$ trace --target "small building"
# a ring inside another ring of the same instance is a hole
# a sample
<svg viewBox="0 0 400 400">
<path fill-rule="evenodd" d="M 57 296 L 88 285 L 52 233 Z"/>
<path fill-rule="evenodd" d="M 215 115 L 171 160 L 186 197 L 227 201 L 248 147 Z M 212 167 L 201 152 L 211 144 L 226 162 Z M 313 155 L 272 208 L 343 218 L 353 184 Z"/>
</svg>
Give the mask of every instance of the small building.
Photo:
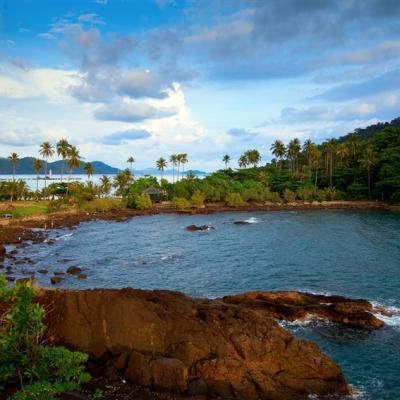
<svg viewBox="0 0 400 400">
<path fill-rule="evenodd" d="M 153 203 L 158 203 L 164 199 L 165 197 L 165 193 L 164 191 L 154 187 L 150 187 L 146 189 L 142 192 L 149 195 Z"/>
</svg>

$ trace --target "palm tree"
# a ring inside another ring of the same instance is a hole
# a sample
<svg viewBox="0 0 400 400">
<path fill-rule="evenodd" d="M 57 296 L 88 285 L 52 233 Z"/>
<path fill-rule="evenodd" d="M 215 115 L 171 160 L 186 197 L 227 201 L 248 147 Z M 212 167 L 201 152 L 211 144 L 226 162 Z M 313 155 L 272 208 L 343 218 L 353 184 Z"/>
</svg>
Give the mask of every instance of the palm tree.
<svg viewBox="0 0 400 400">
<path fill-rule="evenodd" d="M 84 167 L 84 171 L 85 171 L 88 177 L 88 181 L 90 181 L 90 177 L 93 175 L 94 171 L 93 165 L 89 162 L 87 162 Z"/>
<path fill-rule="evenodd" d="M 67 162 L 69 169 L 69 181 L 74 168 L 79 168 L 79 165 L 80 167 L 82 157 L 80 156 L 79 151 L 76 146 L 70 146 L 68 153 L 68 157 Z"/>
<path fill-rule="evenodd" d="M 347 142 L 349 144 L 352 154 L 352 155 L 354 159 L 356 157 L 357 149 L 359 145 L 360 140 L 361 140 L 359 135 L 355 133 L 351 134 Z"/>
<path fill-rule="evenodd" d="M 166 160 L 164 158 L 160 157 L 156 162 L 156 165 L 159 171 L 160 171 L 161 179 L 163 179 L 163 174 L 165 167 L 166 169 L 167 164 Z"/>
<path fill-rule="evenodd" d="M 101 193 L 102 193 L 107 197 L 111 191 L 112 185 L 110 178 L 106 175 L 103 175 L 100 179 L 100 183 L 101 183 L 100 187 Z"/>
<path fill-rule="evenodd" d="M 184 167 L 185 165 L 188 161 L 188 157 L 186 153 L 183 153 L 179 155 L 180 157 L 180 162 L 182 165 L 182 178 L 184 174 Z"/>
<path fill-rule="evenodd" d="M 291 140 L 288 145 L 287 153 L 291 163 L 291 168 L 292 172 L 297 171 L 298 169 L 298 158 L 301 148 L 299 139 L 295 138 L 296 139 Z"/>
<path fill-rule="evenodd" d="M 175 182 L 175 166 L 177 165 L 178 159 L 176 154 L 172 154 L 170 157 L 170 162 L 172 163 L 173 171 L 173 182 Z"/>
<path fill-rule="evenodd" d="M 286 148 L 282 141 L 280 140 L 276 140 L 271 146 L 270 150 L 271 150 L 273 155 L 280 161 L 280 171 L 282 168 L 282 160 L 286 153 Z"/>
<path fill-rule="evenodd" d="M 371 172 L 372 168 L 376 165 L 377 160 L 376 160 L 374 151 L 372 147 L 368 146 L 365 150 L 363 154 L 363 158 L 359 160 L 363 168 L 367 169 L 368 179 L 368 193 L 370 199 L 371 197 L 371 187 L 372 189 Z"/>
<path fill-rule="evenodd" d="M 310 155 L 311 157 L 311 150 L 315 144 L 309 139 L 307 139 L 303 144 L 302 150 L 308 165 L 309 173 L 309 177 L 311 180 L 312 172 L 312 161 Z"/>
<path fill-rule="evenodd" d="M 318 148 L 316 144 L 312 143 L 311 143 L 308 150 L 310 163 L 315 169 L 315 179 L 314 183 L 315 189 L 317 188 L 318 174 L 318 172 L 320 164 L 321 152 Z"/>
<path fill-rule="evenodd" d="M 241 155 L 238 161 L 238 164 L 240 168 L 247 168 L 248 164 L 249 166 L 249 161 L 246 154 L 242 154 L 244 155 Z"/>
<path fill-rule="evenodd" d="M 331 139 L 326 143 L 326 147 L 329 163 L 329 168 L 330 184 L 330 188 L 334 187 L 333 186 L 332 182 L 333 174 L 333 155 L 335 151 L 336 147 L 336 141 L 335 139 Z"/>
<path fill-rule="evenodd" d="M 132 175 L 129 169 L 125 169 L 127 170 L 121 171 L 115 176 L 113 181 L 113 185 L 116 189 L 115 195 L 125 197 L 129 186 L 132 181 Z"/>
<path fill-rule="evenodd" d="M 133 176 L 133 163 L 135 162 L 135 158 L 134 160 L 133 156 L 130 156 L 127 160 L 127 162 L 130 166 L 131 175 Z"/>
<path fill-rule="evenodd" d="M 45 191 L 47 188 L 47 184 L 48 166 L 48 158 L 53 156 L 54 154 L 54 150 L 52 145 L 48 142 L 43 142 L 40 146 L 39 153 L 45 160 Z"/>
<path fill-rule="evenodd" d="M 227 167 L 231 159 L 229 155 L 227 154 L 225 155 L 224 155 L 222 160 L 225 164 L 225 168 L 227 169 Z"/>
<path fill-rule="evenodd" d="M 13 200 L 15 185 L 15 181 L 16 165 L 19 161 L 19 157 L 17 153 L 13 152 L 8 158 L 11 164 L 12 164 L 13 174 L 13 179 L 11 195 L 11 203 Z"/>
<path fill-rule="evenodd" d="M 63 180 L 63 176 L 65 168 L 65 162 L 68 155 L 68 150 L 69 152 L 70 145 L 67 140 L 62 138 L 57 142 L 56 146 L 57 154 L 62 157 L 61 170 L 61 183 Z"/>
<path fill-rule="evenodd" d="M 35 159 L 32 164 L 32 168 L 33 168 L 37 175 L 36 180 L 36 191 L 37 201 L 38 199 L 38 183 L 39 177 L 38 175 L 40 171 L 43 167 L 43 164 L 41 160 L 39 159 Z"/>
<path fill-rule="evenodd" d="M 244 155 L 246 159 L 248 164 L 253 166 L 255 168 L 261 159 L 260 152 L 259 154 L 258 150 L 252 149 L 254 150 L 247 150 Z"/>
<path fill-rule="evenodd" d="M 350 152 L 348 146 L 345 145 L 347 144 L 341 143 L 337 148 L 336 153 L 338 157 L 339 155 L 341 162 L 341 166 L 345 165 L 344 164 L 344 160 L 348 158 L 350 154 Z"/>
</svg>

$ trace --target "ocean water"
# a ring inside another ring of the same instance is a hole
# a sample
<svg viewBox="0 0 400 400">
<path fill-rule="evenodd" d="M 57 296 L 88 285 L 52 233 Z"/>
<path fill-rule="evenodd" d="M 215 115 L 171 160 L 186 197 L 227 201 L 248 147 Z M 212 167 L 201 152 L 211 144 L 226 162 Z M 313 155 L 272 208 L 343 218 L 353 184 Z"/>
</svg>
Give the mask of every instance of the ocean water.
<svg viewBox="0 0 400 400">
<path fill-rule="evenodd" d="M 48 275 L 35 274 L 41 285 L 49 285 L 49 276 L 52 271 L 64 271 L 68 266 L 79 265 L 88 276 L 86 280 L 69 277 L 59 286 L 76 288 L 111 287 L 161 288 L 181 291 L 196 297 L 215 297 L 252 290 L 297 290 L 342 295 L 355 298 L 363 298 L 393 310 L 394 316 L 386 319 L 387 325 L 379 331 L 356 330 L 314 320 L 297 323 L 282 323 L 299 337 L 314 340 L 330 356 L 340 364 L 349 381 L 359 393 L 352 398 L 367 400 L 390 400 L 400 398 L 400 214 L 387 212 L 330 211 L 285 211 L 246 213 L 222 213 L 211 215 L 162 215 L 139 217 L 123 222 L 96 221 L 81 224 L 77 229 L 58 229 L 49 234 L 56 242 L 51 245 L 44 243 L 26 247 L 18 254 L 18 258 L 29 257 L 38 262 L 35 266 L 21 263 L 16 269 L 27 272 L 43 268 L 50 270 Z M 208 225 L 214 228 L 207 231 L 189 232 L 183 228 L 191 224 Z M 248 220 L 248 225 L 234 225 L 235 220 Z"/>
</svg>

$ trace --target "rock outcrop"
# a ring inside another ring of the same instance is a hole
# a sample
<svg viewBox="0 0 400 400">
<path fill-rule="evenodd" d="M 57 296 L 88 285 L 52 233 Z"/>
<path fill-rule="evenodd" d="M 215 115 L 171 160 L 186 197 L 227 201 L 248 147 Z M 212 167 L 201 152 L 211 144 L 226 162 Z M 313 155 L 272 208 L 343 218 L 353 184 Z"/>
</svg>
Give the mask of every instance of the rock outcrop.
<svg viewBox="0 0 400 400">
<path fill-rule="evenodd" d="M 280 326 L 274 319 L 240 304 L 227 304 L 220 300 L 196 300 L 177 292 L 161 291 L 96 289 L 92 290 L 56 290 L 46 289 L 39 296 L 40 302 L 48 306 L 48 337 L 50 341 L 90 353 L 97 357 L 108 354 L 115 358 L 114 371 L 136 384 L 186 395 L 202 395 L 209 398 L 262 399 L 307 399 L 309 394 L 347 394 L 349 390 L 340 368 L 330 359 L 322 353 L 316 344 L 296 338 Z"/>
<path fill-rule="evenodd" d="M 287 291 L 280 292 L 250 292 L 242 294 L 224 297 L 223 301 L 230 304 L 234 304 L 244 306 L 262 313 L 267 316 L 277 319 L 293 321 L 305 319 L 309 316 L 313 316 L 334 322 L 358 328 L 369 328 L 378 329 L 385 324 L 373 315 L 373 306 L 367 300 L 351 299 L 339 296 L 330 296 L 318 295 L 307 293 Z"/>
</svg>

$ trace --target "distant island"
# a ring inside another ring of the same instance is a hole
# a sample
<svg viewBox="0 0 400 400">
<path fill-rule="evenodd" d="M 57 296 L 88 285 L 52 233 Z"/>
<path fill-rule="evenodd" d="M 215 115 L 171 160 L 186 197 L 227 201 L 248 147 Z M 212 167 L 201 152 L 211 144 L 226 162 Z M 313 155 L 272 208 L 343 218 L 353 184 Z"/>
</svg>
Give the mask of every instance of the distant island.
<svg viewBox="0 0 400 400">
<path fill-rule="evenodd" d="M 16 166 L 16 175 L 37 175 L 33 168 L 33 161 L 36 159 L 32 157 L 25 157 L 20 159 L 20 160 Z M 110 175 L 117 174 L 120 170 L 119 168 L 113 167 L 101 161 L 93 161 L 91 164 L 94 170 L 94 174 Z M 0 157 L 0 175 L 9 175 L 13 174 L 12 165 L 7 157 Z M 48 162 L 48 170 L 57 175 L 61 174 L 61 169 L 62 161 L 58 160 L 53 162 Z M 140 170 L 133 170 L 134 175 L 157 175 L 161 172 L 156 168 L 148 168 Z M 198 176 L 205 176 L 207 173 L 203 171 L 190 169 L 183 172 L 183 175 L 191 174 Z M 86 163 L 82 161 L 79 167 L 73 170 L 72 174 L 86 174 L 85 169 Z M 169 175 L 174 174 L 172 169 L 164 170 L 164 174 Z M 44 160 L 43 163 L 43 167 L 39 174 L 44 174 Z M 68 169 L 66 173 L 63 174 L 69 174 Z"/>
</svg>

